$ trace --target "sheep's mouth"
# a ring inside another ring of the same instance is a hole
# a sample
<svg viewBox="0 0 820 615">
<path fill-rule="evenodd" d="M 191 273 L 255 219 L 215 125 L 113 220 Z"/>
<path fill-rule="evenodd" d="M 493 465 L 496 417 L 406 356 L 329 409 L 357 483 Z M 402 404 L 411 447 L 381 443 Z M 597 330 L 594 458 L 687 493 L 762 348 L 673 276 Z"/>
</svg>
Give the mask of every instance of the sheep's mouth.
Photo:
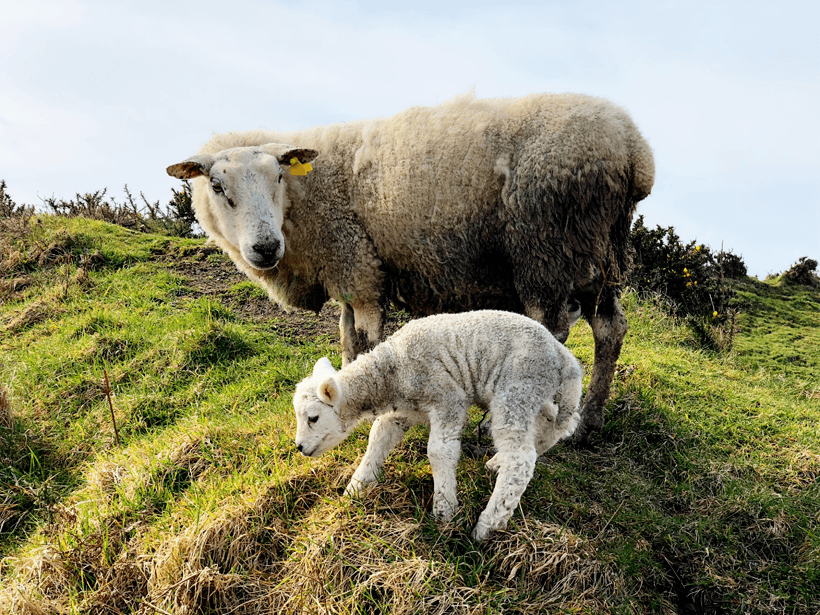
<svg viewBox="0 0 820 615">
<path fill-rule="evenodd" d="M 260 271 L 268 271 L 275 268 L 278 264 L 280 259 L 276 258 L 274 259 L 246 259 L 249 265 L 254 269 Z"/>
</svg>

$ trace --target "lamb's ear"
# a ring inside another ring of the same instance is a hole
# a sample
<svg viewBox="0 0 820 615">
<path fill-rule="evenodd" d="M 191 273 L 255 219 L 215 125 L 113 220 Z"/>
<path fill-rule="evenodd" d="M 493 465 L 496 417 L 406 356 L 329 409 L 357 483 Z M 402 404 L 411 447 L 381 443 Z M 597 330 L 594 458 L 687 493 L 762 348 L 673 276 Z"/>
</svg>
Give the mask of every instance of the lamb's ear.
<svg viewBox="0 0 820 615">
<path fill-rule="evenodd" d="M 312 373 L 313 377 L 318 377 L 325 378 L 335 376 L 336 371 L 327 357 L 322 357 L 315 363 Z"/>
<path fill-rule="evenodd" d="M 271 143 L 263 146 L 261 149 L 267 153 L 275 157 L 280 165 L 291 165 L 291 159 L 295 157 L 303 164 L 309 163 L 317 157 L 319 153 L 315 150 L 307 148 L 299 148 L 282 144 Z"/>
<path fill-rule="evenodd" d="M 181 179 L 191 179 L 200 176 L 209 174 L 210 169 L 214 162 L 215 158 L 211 155 L 198 155 L 190 158 L 180 163 L 169 166 L 166 170 L 169 175 Z"/>
<path fill-rule="evenodd" d="M 341 390 L 338 383 L 334 377 L 328 377 L 320 383 L 317 389 L 317 395 L 320 400 L 325 403 L 332 406 L 337 406 L 341 398 Z"/>
</svg>

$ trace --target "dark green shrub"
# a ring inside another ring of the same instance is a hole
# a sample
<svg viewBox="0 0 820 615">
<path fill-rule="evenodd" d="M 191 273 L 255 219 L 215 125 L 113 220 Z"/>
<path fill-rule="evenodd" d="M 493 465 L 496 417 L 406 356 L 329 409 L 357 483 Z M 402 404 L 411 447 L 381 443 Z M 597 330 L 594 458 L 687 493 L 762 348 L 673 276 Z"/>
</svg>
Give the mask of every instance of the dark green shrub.
<svg viewBox="0 0 820 615">
<path fill-rule="evenodd" d="M 639 216 L 632 227 L 631 242 L 634 249 L 634 267 L 630 277 L 630 284 L 640 292 L 660 294 L 667 299 L 665 303 L 673 315 L 687 319 L 706 345 L 718 348 L 725 348 L 731 344 L 734 311 L 729 304 L 736 294 L 726 280 L 743 276 L 747 269 L 741 257 L 728 252 L 720 252 L 714 256 L 709 246 L 692 241 L 684 244 L 671 226 L 649 229 L 644 224 L 643 216 Z"/>
<path fill-rule="evenodd" d="M 715 257 L 716 263 L 724 277 L 735 280 L 744 278 L 747 274 L 747 268 L 741 256 L 735 255 L 731 251 L 727 252 L 721 251 Z"/>
<path fill-rule="evenodd" d="M 817 288 L 820 287 L 820 279 L 815 272 L 818 265 L 818 261 L 804 256 L 799 258 L 797 262 L 787 271 L 783 274 L 785 279 L 793 283 Z"/>
<path fill-rule="evenodd" d="M 173 196 L 168 205 L 168 215 L 176 226 L 176 230 L 175 235 L 183 237 L 191 237 L 195 235 L 194 230 L 197 223 L 192 201 L 192 197 L 190 185 L 188 181 L 183 181 L 183 186 L 182 190 L 172 189 Z"/>
</svg>

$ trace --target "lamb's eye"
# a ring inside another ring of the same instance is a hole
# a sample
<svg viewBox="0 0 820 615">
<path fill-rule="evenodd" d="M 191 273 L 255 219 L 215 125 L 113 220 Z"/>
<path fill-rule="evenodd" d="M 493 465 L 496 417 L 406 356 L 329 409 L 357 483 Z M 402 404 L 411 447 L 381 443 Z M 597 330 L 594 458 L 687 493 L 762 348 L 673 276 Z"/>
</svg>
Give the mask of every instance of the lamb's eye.
<svg viewBox="0 0 820 615">
<path fill-rule="evenodd" d="M 309 424 L 314 424 L 318 421 L 319 417 L 317 416 L 313 417 L 308 417 L 308 420 Z"/>
<path fill-rule="evenodd" d="M 211 181 L 211 186 L 215 193 L 220 194 L 224 192 L 224 190 L 222 185 L 219 181 L 215 179 Z"/>
<path fill-rule="evenodd" d="M 282 179 L 283 175 L 280 171 L 280 173 L 278 177 L 278 183 L 282 183 L 281 182 Z"/>
</svg>

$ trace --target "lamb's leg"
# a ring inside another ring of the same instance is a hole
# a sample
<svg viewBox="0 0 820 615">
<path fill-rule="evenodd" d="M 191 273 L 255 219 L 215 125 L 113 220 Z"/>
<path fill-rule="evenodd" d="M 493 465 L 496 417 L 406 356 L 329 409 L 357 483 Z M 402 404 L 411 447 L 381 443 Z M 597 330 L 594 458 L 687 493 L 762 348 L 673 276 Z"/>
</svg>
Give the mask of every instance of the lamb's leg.
<svg viewBox="0 0 820 615">
<path fill-rule="evenodd" d="M 461 435 L 467 416 L 466 407 L 458 410 L 447 410 L 443 412 L 438 409 L 434 409 L 429 412 L 430 420 L 430 432 L 427 450 L 434 481 L 433 514 L 436 519 L 446 522 L 453 518 L 458 506 L 456 475 L 456 468 L 460 457 L 461 447 Z M 453 408 L 453 404 L 444 407 Z"/>
<path fill-rule="evenodd" d="M 498 473 L 494 490 L 487 506 L 480 516 L 478 522 L 471 535 L 476 541 L 483 541 L 494 531 L 505 527 L 533 475 L 537 456 L 535 448 L 536 433 L 541 407 L 532 407 L 531 395 L 515 390 L 504 393 L 500 391 L 490 404 L 490 413 L 493 417 L 492 432 L 493 440 L 498 450 L 497 454 L 486 465 Z"/>
<path fill-rule="evenodd" d="M 479 517 L 478 522 L 471 535 L 477 541 L 484 541 L 493 531 L 505 528 L 533 475 L 537 456 L 534 446 L 519 445 L 511 450 L 500 451 L 494 458 L 498 472 L 495 487 L 487 506 Z"/>
<path fill-rule="evenodd" d="M 628 323 L 620 305 L 618 297 L 614 294 L 599 303 L 595 311 L 594 306 L 584 305 L 585 316 L 590 322 L 594 339 L 594 363 L 588 389 L 582 405 L 581 421 L 572 438 L 576 442 L 583 442 L 591 431 L 603 429 L 603 408 L 609 396 L 616 365 L 624 339 L 628 330 Z M 587 314 L 588 310 L 594 313 Z"/>
<path fill-rule="evenodd" d="M 386 414 L 376 418 L 371 428 L 367 450 L 345 491 L 345 495 L 360 495 L 367 485 L 377 480 L 379 474 L 390 451 L 400 442 L 411 425 L 405 418 L 390 414 Z"/>
<path fill-rule="evenodd" d="M 578 421 L 577 411 L 568 416 L 563 411 L 559 414 L 558 406 L 547 400 L 542 406 L 541 411 L 536 419 L 535 444 L 536 456 L 539 457 L 549 450 L 561 439 L 567 436 L 568 432 L 572 433 Z M 492 472 L 498 473 L 501 467 L 501 459 L 497 453 L 485 463 L 485 467 Z"/>
<path fill-rule="evenodd" d="M 342 351 L 343 367 L 354 360 L 358 355 L 367 352 L 378 344 L 383 334 L 384 312 L 380 307 L 367 304 L 342 302 L 342 311 L 340 319 L 340 332 Z"/>
</svg>

